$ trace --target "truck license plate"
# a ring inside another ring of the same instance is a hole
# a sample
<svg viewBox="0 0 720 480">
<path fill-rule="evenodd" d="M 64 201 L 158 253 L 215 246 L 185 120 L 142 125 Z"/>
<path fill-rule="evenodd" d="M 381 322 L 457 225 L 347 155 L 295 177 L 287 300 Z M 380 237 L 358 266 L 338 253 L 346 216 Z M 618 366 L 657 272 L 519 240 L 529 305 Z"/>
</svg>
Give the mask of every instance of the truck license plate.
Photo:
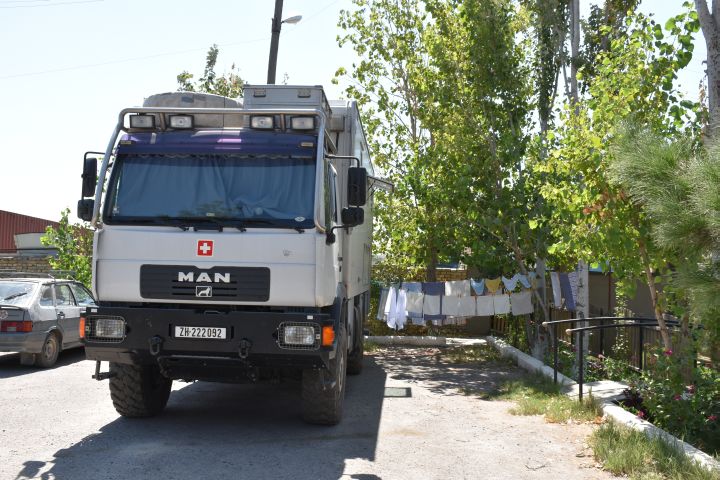
<svg viewBox="0 0 720 480">
<path fill-rule="evenodd" d="M 216 339 L 226 339 L 226 328 L 214 327 L 205 327 L 183 326 L 175 326 L 175 338 Z"/>
</svg>

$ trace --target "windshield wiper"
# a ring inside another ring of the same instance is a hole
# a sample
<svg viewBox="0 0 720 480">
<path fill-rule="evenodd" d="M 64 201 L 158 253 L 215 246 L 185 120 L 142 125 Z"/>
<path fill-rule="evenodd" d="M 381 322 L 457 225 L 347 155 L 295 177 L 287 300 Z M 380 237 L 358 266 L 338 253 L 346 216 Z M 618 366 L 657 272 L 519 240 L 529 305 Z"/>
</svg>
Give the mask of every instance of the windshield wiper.
<svg viewBox="0 0 720 480">
<path fill-rule="evenodd" d="M 17 298 L 21 296 L 23 296 L 27 294 L 27 292 L 18 292 L 20 293 L 16 293 L 2 299 L 2 301 L 5 301 Z"/>
<path fill-rule="evenodd" d="M 282 228 L 292 228 L 300 233 L 304 233 L 305 228 L 296 225 L 292 226 L 287 224 L 287 221 L 279 220 L 249 218 L 244 220 L 247 224 L 260 224 L 279 227 Z"/>
<path fill-rule="evenodd" d="M 179 228 L 183 231 L 188 231 L 190 227 L 183 219 L 173 218 L 164 216 L 162 217 L 157 217 L 152 219 L 154 223 L 158 223 L 164 225 L 171 226 Z"/>
</svg>

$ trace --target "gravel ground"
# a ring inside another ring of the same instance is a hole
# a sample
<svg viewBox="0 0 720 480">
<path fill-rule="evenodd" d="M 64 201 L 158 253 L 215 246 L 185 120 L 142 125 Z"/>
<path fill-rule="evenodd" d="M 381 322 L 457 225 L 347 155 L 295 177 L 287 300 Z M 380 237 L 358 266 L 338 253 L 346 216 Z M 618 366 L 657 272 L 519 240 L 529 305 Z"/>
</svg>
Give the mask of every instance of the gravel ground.
<svg viewBox="0 0 720 480">
<path fill-rule="evenodd" d="M 597 468 L 584 442 L 592 426 L 546 424 L 541 417 L 519 417 L 508 414 L 509 402 L 487 401 L 462 392 L 492 392 L 503 380 L 523 375 L 522 371 L 505 363 L 455 364 L 446 360 L 437 349 L 386 348 L 366 356 L 364 374 L 348 379 L 344 421 L 334 428 L 311 426 L 301 422 L 298 384 L 233 385 L 198 382 L 190 384 L 176 382 L 166 411 L 159 417 L 139 421 L 118 417 L 111 404 L 107 384 L 90 379 L 95 363 L 84 360 L 82 351 L 63 352 L 58 366 L 46 371 L 18 365 L 18 355 L 0 355 L 0 479 L 185 479 L 213 478 L 314 479 L 545 479 L 550 478 L 595 479 L 614 478 Z"/>
</svg>

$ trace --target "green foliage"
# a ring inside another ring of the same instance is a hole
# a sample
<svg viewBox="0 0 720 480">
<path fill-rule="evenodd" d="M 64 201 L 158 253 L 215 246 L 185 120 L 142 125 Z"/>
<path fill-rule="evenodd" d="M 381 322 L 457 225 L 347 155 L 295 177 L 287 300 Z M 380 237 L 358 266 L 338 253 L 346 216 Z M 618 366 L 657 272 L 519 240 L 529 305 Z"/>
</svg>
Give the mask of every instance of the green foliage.
<svg viewBox="0 0 720 480">
<path fill-rule="evenodd" d="M 510 413 L 517 415 L 544 415 L 546 421 L 550 423 L 565 423 L 570 420 L 581 421 L 593 421 L 602 416 L 602 409 L 594 398 L 590 394 L 582 403 L 570 398 L 560 392 L 560 386 L 540 374 L 525 377 L 520 380 L 504 383 L 497 398 L 516 402 L 516 406 L 510 409 Z"/>
<path fill-rule="evenodd" d="M 599 427 L 592 435 L 589 442 L 597 459 L 602 462 L 603 468 L 617 475 L 625 475 L 632 479 L 710 480 L 717 479 L 717 475 L 691 460 L 681 451 L 675 447 L 667 444 L 660 438 L 649 438 L 642 432 L 636 431 L 612 422 L 608 422 Z"/>
<path fill-rule="evenodd" d="M 611 180 L 628 192 L 632 201 L 643 208 L 651 225 L 652 239 L 672 261 L 672 266 L 663 275 L 666 303 L 662 306 L 679 316 L 690 314 L 705 325 L 704 334 L 711 354 L 717 360 L 720 356 L 720 269 L 716 256 L 720 248 L 720 151 L 715 145 L 705 148 L 689 137 L 679 137 L 669 141 L 664 137 L 634 124 L 625 124 L 612 146 L 615 159 L 609 170 Z"/>
<path fill-rule="evenodd" d="M 671 351 L 657 351 L 653 355 L 654 360 L 644 372 L 637 388 L 640 395 L 653 423 L 709 453 L 720 453 L 720 377 L 716 371 L 703 367 L 694 368 L 688 383 L 684 370 L 687 364 L 681 359 L 685 356 Z"/>
<path fill-rule="evenodd" d="M 217 45 L 212 45 L 207 53 L 205 70 L 202 77 L 198 80 L 193 82 L 194 75 L 186 71 L 177 75 L 178 91 L 195 91 L 209 93 L 224 96 L 231 98 L 238 98 L 242 97 L 242 90 L 244 82 L 237 71 L 235 64 L 231 66 L 230 72 L 218 76 L 215 69 L 219 52 Z"/>
<path fill-rule="evenodd" d="M 92 230 L 89 223 L 71 224 L 69 218 L 70 210 L 66 209 L 61 212 L 61 219 L 57 229 L 49 226 L 41 240 L 43 245 L 56 247 L 59 256 L 50 259 L 50 264 L 54 269 L 72 272 L 75 279 L 90 287 L 92 271 L 92 245 L 93 239 Z"/>
</svg>

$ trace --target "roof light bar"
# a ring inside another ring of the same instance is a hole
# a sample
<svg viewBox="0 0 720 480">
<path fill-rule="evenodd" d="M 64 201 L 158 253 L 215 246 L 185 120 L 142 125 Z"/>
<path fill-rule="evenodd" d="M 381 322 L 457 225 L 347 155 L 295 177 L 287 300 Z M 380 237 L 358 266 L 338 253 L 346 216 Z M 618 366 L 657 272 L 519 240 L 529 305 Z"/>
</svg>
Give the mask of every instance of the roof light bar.
<svg viewBox="0 0 720 480">
<path fill-rule="evenodd" d="M 255 115 L 251 117 L 251 128 L 258 129 L 272 129 L 275 127 L 274 122 L 274 116 L 265 116 Z"/>
<path fill-rule="evenodd" d="M 129 116 L 130 128 L 155 128 L 155 117 L 152 115 L 137 114 Z"/>
<path fill-rule="evenodd" d="M 193 116 L 189 115 L 170 115 L 169 118 L 170 127 L 177 129 L 189 129 L 193 128 Z"/>
<path fill-rule="evenodd" d="M 293 116 L 290 120 L 291 129 L 296 130 L 315 130 L 315 117 L 309 116 Z"/>
</svg>

